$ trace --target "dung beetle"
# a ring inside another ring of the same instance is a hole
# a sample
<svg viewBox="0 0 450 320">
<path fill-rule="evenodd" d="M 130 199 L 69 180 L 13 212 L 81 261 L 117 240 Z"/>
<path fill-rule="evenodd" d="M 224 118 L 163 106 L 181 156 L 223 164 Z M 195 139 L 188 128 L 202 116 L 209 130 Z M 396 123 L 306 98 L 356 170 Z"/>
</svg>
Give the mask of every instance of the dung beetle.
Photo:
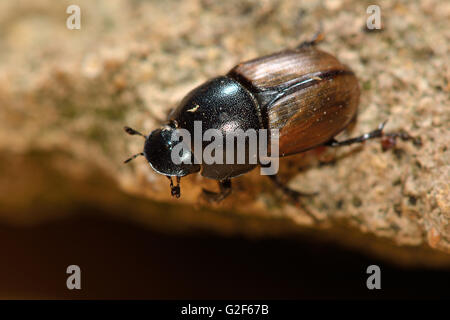
<svg viewBox="0 0 450 320">
<path fill-rule="evenodd" d="M 171 194 L 178 198 L 180 194 L 179 178 L 200 171 L 202 176 L 218 181 L 220 193 L 203 190 L 205 196 L 212 201 L 220 201 L 231 193 L 231 178 L 241 175 L 253 169 L 260 163 L 222 164 L 215 163 L 209 164 L 191 162 L 176 164 L 172 161 L 171 154 L 174 148 L 173 137 L 177 129 L 185 129 L 189 132 L 194 132 L 194 123 L 200 120 L 202 124 L 202 133 L 211 128 L 216 129 L 225 134 L 238 128 L 243 130 L 278 129 L 279 135 L 278 147 L 279 158 L 303 152 L 319 146 L 327 146 L 336 147 L 358 143 L 375 138 L 383 138 L 382 143 L 383 149 L 394 147 L 396 138 L 411 140 L 411 136 L 404 132 L 387 134 L 383 132 L 385 121 L 377 129 L 358 137 L 339 142 L 333 138 L 348 126 L 356 118 L 360 92 L 357 78 L 350 68 L 338 61 L 333 55 L 317 49 L 316 45 L 323 37 L 319 31 L 311 41 L 302 42 L 299 46 L 238 64 L 225 75 L 214 78 L 195 88 L 183 98 L 178 107 L 169 114 L 164 125 L 153 131 L 147 136 L 126 126 L 125 131 L 132 135 L 142 135 L 145 139 L 144 150 L 124 162 L 128 162 L 138 156 L 143 155 L 154 170 L 170 179 Z M 267 175 L 283 192 L 296 201 L 302 193 L 289 188 L 279 180 L 278 175 Z M 194 150 L 185 150 L 181 157 L 194 159 Z M 176 177 L 177 185 L 173 184 L 172 177 Z"/>
</svg>

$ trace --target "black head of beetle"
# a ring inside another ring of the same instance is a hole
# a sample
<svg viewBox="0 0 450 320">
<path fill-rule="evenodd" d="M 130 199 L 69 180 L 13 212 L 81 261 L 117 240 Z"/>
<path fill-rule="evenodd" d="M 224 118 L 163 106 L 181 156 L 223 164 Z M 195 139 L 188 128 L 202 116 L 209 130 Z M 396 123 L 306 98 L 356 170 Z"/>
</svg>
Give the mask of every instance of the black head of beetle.
<svg viewBox="0 0 450 320">
<path fill-rule="evenodd" d="M 193 164 L 185 164 L 184 162 L 177 164 L 171 161 L 171 156 L 174 145 L 172 135 L 176 135 L 176 129 L 172 122 L 167 125 L 153 131 L 147 136 L 129 127 L 124 127 L 125 131 L 131 135 L 139 135 L 145 138 L 144 148 L 143 152 L 135 155 L 125 161 L 126 164 L 138 156 L 145 156 L 151 167 L 158 173 L 167 176 L 171 182 L 171 194 L 178 198 L 180 195 L 179 181 L 181 177 L 200 171 L 200 166 L 193 161 L 189 161 Z M 179 155 L 181 159 L 188 158 L 193 158 L 192 152 L 183 149 L 184 153 Z M 174 175 L 177 179 L 178 185 L 174 186 L 171 179 Z"/>
<path fill-rule="evenodd" d="M 150 133 L 145 142 L 143 152 L 150 165 L 157 173 L 168 176 L 182 177 L 192 173 L 196 173 L 200 170 L 200 166 L 194 163 L 192 152 L 182 148 L 182 153 L 178 155 L 181 161 L 189 157 L 189 164 L 186 164 L 186 161 L 183 161 L 179 164 L 177 164 L 171 159 L 173 148 L 175 144 L 174 141 L 178 141 L 176 128 L 171 123 L 161 128 L 157 129 Z"/>
</svg>

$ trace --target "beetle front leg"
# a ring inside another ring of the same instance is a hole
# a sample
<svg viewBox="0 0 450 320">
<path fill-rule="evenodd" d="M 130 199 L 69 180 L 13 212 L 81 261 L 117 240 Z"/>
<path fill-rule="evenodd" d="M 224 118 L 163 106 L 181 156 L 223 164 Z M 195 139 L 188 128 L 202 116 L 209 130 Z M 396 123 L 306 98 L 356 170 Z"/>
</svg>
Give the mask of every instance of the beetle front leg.
<svg viewBox="0 0 450 320">
<path fill-rule="evenodd" d="M 231 180 L 229 179 L 219 180 L 218 183 L 220 191 L 219 193 L 203 189 L 203 194 L 206 199 L 210 202 L 219 202 L 221 201 L 231 194 L 232 189 Z"/>
<path fill-rule="evenodd" d="M 413 137 L 404 131 L 389 133 L 383 133 L 384 127 L 387 121 L 382 122 L 378 128 L 370 132 L 354 138 L 349 139 L 342 141 L 338 141 L 334 139 L 334 138 L 325 144 L 326 146 L 337 147 L 349 145 L 356 143 L 363 143 L 364 141 L 376 138 L 382 138 L 381 143 L 383 151 L 393 148 L 396 144 L 396 139 L 399 138 L 403 141 L 411 140 L 416 145 L 421 146 L 421 139 Z"/>
<path fill-rule="evenodd" d="M 178 175 L 176 178 L 177 184 L 175 187 L 172 180 L 172 177 L 169 176 L 167 177 L 170 181 L 171 195 L 174 197 L 179 198 L 181 194 L 180 189 L 180 178 Z"/>
</svg>

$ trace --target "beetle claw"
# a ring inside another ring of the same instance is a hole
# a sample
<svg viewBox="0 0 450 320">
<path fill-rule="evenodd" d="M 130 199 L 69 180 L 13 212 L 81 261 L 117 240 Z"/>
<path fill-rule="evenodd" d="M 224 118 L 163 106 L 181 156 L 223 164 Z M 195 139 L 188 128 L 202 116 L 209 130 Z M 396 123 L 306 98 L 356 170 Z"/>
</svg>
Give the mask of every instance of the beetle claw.
<svg viewBox="0 0 450 320">
<path fill-rule="evenodd" d="M 180 187 L 179 186 L 175 186 L 171 188 L 171 195 L 177 198 L 179 198 L 181 193 L 180 191 Z"/>
</svg>

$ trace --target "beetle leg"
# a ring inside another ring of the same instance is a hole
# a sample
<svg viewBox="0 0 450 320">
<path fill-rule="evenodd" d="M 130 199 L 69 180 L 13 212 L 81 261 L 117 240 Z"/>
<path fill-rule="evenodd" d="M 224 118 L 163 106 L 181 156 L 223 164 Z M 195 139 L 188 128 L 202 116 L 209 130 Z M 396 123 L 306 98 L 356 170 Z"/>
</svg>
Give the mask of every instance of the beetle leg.
<svg viewBox="0 0 450 320">
<path fill-rule="evenodd" d="M 325 145 L 333 147 L 337 147 L 349 145 L 356 143 L 361 143 L 367 140 L 378 138 L 382 137 L 383 133 L 383 129 L 386 122 L 382 122 L 377 129 L 354 138 L 346 139 L 348 140 L 338 141 L 334 138 L 325 144 Z"/>
<path fill-rule="evenodd" d="M 231 180 L 229 179 L 219 180 L 218 183 L 220 191 L 219 193 L 203 189 L 203 194 L 206 199 L 210 202 L 219 202 L 226 198 L 227 196 L 231 194 L 232 189 Z"/>
<path fill-rule="evenodd" d="M 177 184 L 178 185 L 174 186 L 171 175 L 166 177 L 170 180 L 171 195 L 177 198 L 179 198 L 181 194 L 180 189 L 180 178 L 178 175 L 176 178 Z"/>
<path fill-rule="evenodd" d="M 384 151 L 390 149 L 394 147 L 396 143 L 396 139 L 399 138 L 403 141 L 412 140 L 415 145 L 421 145 L 421 141 L 411 136 L 406 132 L 402 131 L 401 132 L 387 133 L 382 132 L 387 121 L 382 122 L 378 128 L 370 132 L 354 138 L 349 139 L 342 141 L 338 141 L 334 139 L 334 138 L 325 144 L 325 145 L 333 147 L 337 147 L 349 145 L 356 143 L 361 143 L 367 140 L 378 138 L 382 138 L 381 144 Z"/>
<path fill-rule="evenodd" d="M 420 138 L 417 138 L 413 137 L 406 132 L 404 131 L 399 131 L 401 132 L 396 132 L 383 134 L 381 142 L 382 147 L 383 151 L 385 151 L 395 147 L 396 143 L 396 139 L 399 138 L 403 141 L 406 141 L 411 140 L 415 146 L 421 146 L 422 142 Z"/>
<path fill-rule="evenodd" d="M 301 49 L 314 46 L 318 43 L 324 40 L 324 36 L 322 23 L 319 24 L 319 28 L 318 30 L 311 40 L 308 40 L 301 43 L 295 48 L 297 49 Z"/>
<path fill-rule="evenodd" d="M 315 223 L 319 223 L 319 219 L 314 216 L 304 205 L 299 198 L 304 197 L 309 197 L 314 196 L 318 194 L 317 192 L 313 193 L 305 193 L 294 190 L 290 188 L 285 184 L 281 182 L 278 176 L 279 175 L 268 175 L 268 176 L 275 185 L 286 195 L 293 201 L 294 201 L 297 206 L 301 207 L 306 214 L 312 218 Z"/>
</svg>

